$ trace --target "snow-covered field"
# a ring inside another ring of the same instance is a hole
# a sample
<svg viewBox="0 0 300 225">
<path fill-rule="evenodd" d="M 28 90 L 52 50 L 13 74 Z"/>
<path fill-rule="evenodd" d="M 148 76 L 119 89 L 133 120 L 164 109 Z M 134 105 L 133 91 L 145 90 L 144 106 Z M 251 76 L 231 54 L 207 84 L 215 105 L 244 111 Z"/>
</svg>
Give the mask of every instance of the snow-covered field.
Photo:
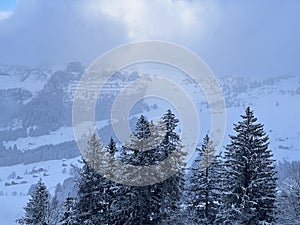
<svg viewBox="0 0 300 225">
<path fill-rule="evenodd" d="M 3 142 L 4 146 L 8 148 L 11 147 L 17 146 L 17 148 L 23 151 L 34 149 L 35 149 L 44 145 L 51 144 L 55 145 L 58 144 L 65 142 L 74 140 L 74 138 L 73 127 L 62 127 L 56 131 L 52 132 L 48 135 L 44 135 L 36 137 L 32 137 L 20 138 L 14 141 L 7 141 Z M 97 128 L 101 128 L 108 124 L 108 120 L 104 120 L 102 121 L 97 121 L 96 124 Z"/>
<path fill-rule="evenodd" d="M 1 224 L 6 225 L 12 225 L 17 223 L 13 222 L 18 218 L 22 217 L 24 214 L 23 208 L 26 204 L 29 197 L 28 192 L 31 186 L 37 183 L 40 178 L 44 181 L 53 197 L 57 183 L 61 183 L 62 184 L 65 179 L 71 176 L 70 172 L 73 165 L 78 165 L 79 158 L 75 158 L 73 159 L 54 160 L 24 165 L 18 165 L 7 167 L 0 167 L 0 208 L 1 208 L 0 212 Z"/>
</svg>

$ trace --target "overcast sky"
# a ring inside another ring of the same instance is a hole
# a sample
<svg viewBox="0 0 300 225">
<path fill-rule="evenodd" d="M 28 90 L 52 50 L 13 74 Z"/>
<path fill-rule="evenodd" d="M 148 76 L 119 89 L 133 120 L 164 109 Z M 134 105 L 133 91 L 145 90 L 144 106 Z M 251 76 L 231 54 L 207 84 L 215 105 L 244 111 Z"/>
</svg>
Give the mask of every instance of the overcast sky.
<svg viewBox="0 0 300 225">
<path fill-rule="evenodd" d="M 220 1 L 208 0 L 204 1 L 162 0 L 20 0 L 0 0 L 0 62 L 11 64 L 36 65 L 43 63 L 56 66 L 66 65 L 70 61 L 80 61 L 87 65 L 109 49 L 128 42 L 153 39 L 170 41 L 185 46 L 198 54 L 211 68 L 215 74 L 224 75 L 230 74 L 235 75 L 261 76 L 300 75 L 300 1 L 296 0 L 244 1 Z"/>
</svg>

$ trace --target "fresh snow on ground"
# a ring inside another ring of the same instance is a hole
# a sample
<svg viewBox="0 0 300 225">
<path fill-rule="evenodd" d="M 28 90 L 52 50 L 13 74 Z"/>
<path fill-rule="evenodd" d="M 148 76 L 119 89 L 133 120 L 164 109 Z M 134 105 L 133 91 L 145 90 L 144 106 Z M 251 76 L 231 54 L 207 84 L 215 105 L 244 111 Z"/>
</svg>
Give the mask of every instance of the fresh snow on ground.
<svg viewBox="0 0 300 225">
<path fill-rule="evenodd" d="M 44 135 L 36 137 L 32 137 L 20 138 L 14 141 L 7 141 L 3 142 L 4 146 L 7 148 L 11 147 L 13 148 L 15 144 L 19 150 L 25 151 L 31 149 L 35 149 L 42 146 L 51 144 L 54 145 L 74 140 L 75 138 L 74 139 L 73 127 L 62 127 L 57 130 L 53 132 L 52 132 L 48 135 Z M 96 122 L 96 126 L 98 129 L 103 127 L 108 124 L 108 120 L 104 120 L 102 121 L 98 121 Z"/>
<path fill-rule="evenodd" d="M 72 159 L 54 160 L 24 165 L 22 164 L 13 166 L 5 167 L 0 167 L 0 212 L 1 224 L 6 225 L 13 225 L 17 224 L 14 221 L 18 218 L 22 217 L 24 214 L 23 208 L 26 204 L 29 198 L 28 192 L 31 186 L 32 185 L 37 183 L 38 179 L 42 179 L 45 183 L 52 196 L 53 196 L 57 184 L 60 183 L 62 184 L 65 179 L 71 176 L 70 171 L 73 165 L 78 165 L 79 157 Z"/>
</svg>

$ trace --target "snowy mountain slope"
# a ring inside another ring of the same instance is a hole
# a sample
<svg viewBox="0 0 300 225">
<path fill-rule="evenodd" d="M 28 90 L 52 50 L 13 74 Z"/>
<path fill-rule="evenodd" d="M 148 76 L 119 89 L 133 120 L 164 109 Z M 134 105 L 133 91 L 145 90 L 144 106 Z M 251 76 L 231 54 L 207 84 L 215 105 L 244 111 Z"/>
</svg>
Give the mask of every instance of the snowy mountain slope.
<svg viewBox="0 0 300 225">
<path fill-rule="evenodd" d="M 22 208 L 28 200 L 28 191 L 31 185 L 41 176 L 53 194 L 56 185 L 72 175 L 68 173 L 71 163 L 77 163 L 79 153 L 76 147 L 71 122 L 71 112 L 72 100 L 78 81 L 83 73 L 84 69 L 80 63 L 70 63 L 66 69 L 38 79 L 30 78 L 31 76 L 22 75 L 24 70 L 15 69 L 22 72 L 11 72 L 7 75 L 0 75 L 0 108 L 14 111 L 8 117 L 2 114 L 1 119 L 5 118 L 5 126 L 0 120 L 0 151 L 2 158 L 6 160 L 5 154 L 10 155 L 11 166 L 0 166 L 0 202 L 1 200 L 0 218 L 8 218 L 5 224 L 10 225 L 17 218 L 23 215 Z M 224 76 L 218 78 L 226 100 L 227 111 L 226 132 L 223 145 L 229 143 L 228 134 L 233 134 L 233 124 L 240 120 L 239 115 L 244 113 L 245 108 L 250 105 L 261 123 L 265 124 L 265 130 L 270 138 L 270 147 L 273 151 L 276 159 L 300 160 L 300 121 L 297 117 L 300 113 L 299 101 L 300 97 L 300 76 L 289 76 L 256 80 L 249 78 L 242 78 L 234 76 Z M 127 68 L 115 75 L 113 79 L 106 84 L 106 95 L 102 95 L 102 99 L 97 104 L 98 121 L 97 126 L 105 141 L 113 135 L 112 128 L 109 123 L 110 109 L 114 97 L 118 91 L 132 81 L 144 74 L 148 76 L 165 76 L 177 82 L 189 95 L 194 100 L 198 110 L 201 132 L 200 130 L 199 144 L 204 136 L 209 131 L 211 118 L 209 107 L 201 89 L 194 82 L 181 72 L 170 68 L 150 66 L 150 67 L 137 67 Z M 132 128 L 137 117 L 141 114 L 147 115 L 148 119 L 158 118 L 169 108 L 176 111 L 170 104 L 159 98 L 152 97 L 144 100 L 135 105 L 131 112 L 131 119 L 130 124 Z M 35 173 L 34 167 L 37 171 L 41 168 L 46 169 Z M 34 160 L 47 160 L 38 163 Z M 14 104 L 10 105 L 11 97 Z M 108 91 L 113 89 L 113 95 Z M 179 117 L 181 113 L 174 112 Z M 27 78 L 29 83 L 24 83 Z M 14 103 L 18 102 L 18 108 Z M 49 160 L 54 158 L 59 160 Z"/>
<path fill-rule="evenodd" d="M 72 169 L 72 165 L 78 165 L 78 158 L 73 158 L 75 159 L 54 160 L 26 165 L 18 165 L 7 167 L 0 167 L 0 212 L 1 224 L 10 225 L 16 224 L 15 221 L 18 218 L 22 217 L 24 214 L 23 208 L 28 200 L 30 190 L 32 190 L 32 185 L 35 185 L 40 178 L 45 182 L 52 196 L 54 196 L 55 191 L 58 184 L 62 184 L 64 180 L 70 177 L 74 176 Z"/>
<path fill-rule="evenodd" d="M 54 145 L 74 140 L 73 128 L 71 127 L 62 127 L 57 130 L 47 135 L 43 135 L 36 137 L 30 137 L 18 138 L 17 140 L 13 141 L 4 141 L 3 143 L 6 148 L 12 148 L 15 146 L 22 151 L 25 151 L 35 149 L 42 146 L 47 145 L 53 144 Z M 96 124 L 97 127 L 101 128 L 108 124 L 108 120 L 103 120 L 105 121 L 97 121 Z"/>
<path fill-rule="evenodd" d="M 227 135 L 232 133 L 232 124 L 239 120 L 239 116 L 248 105 L 252 106 L 260 121 L 265 124 L 267 133 L 271 136 L 271 147 L 274 151 L 276 158 L 288 157 L 300 158 L 298 151 L 299 141 L 299 123 L 296 116 L 299 112 L 298 101 L 300 94 L 300 78 L 296 76 L 271 78 L 258 80 L 233 76 L 224 76 L 219 78 L 220 85 L 224 93 L 227 109 L 227 128 L 224 141 L 224 145 L 228 142 Z M 16 148 L 21 151 L 34 150 L 46 145 L 56 145 L 74 140 L 71 124 L 71 113 L 72 101 L 77 84 L 84 70 L 83 66 L 79 63 L 70 63 L 65 70 L 53 73 L 37 96 L 32 99 L 20 113 L 22 115 L 13 120 L 9 127 L 0 129 L 0 137 L 3 141 L 5 148 Z M 176 82 L 193 100 L 197 106 L 201 130 L 199 141 L 209 131 L 211 118 L 210 110 L 204 94 L 196 83 L 185 74 L 179 70 L 161 65 L 147 64 L 147 66 L 136 65 L 129 67 L 114 75 L 112 79 L 105 85 L 104 91 L 101 95 L 101 100 L 97 103 L 96 112 L 98 123 L 98 128 L 103 130 L 104 140 L 114 135 L 109 124 L 110 110 L 115 94 L 129 83 L 143 75 L 150 76 L 165 77 Z M 143 102 L 135 105 L 131 113 L 138 115 L 143 112 L 150 119 L 161 116 L 168 108 L 172 108 L 171 104 L 163 103 L 159 98 L 148 98 Z M 284 116 L 285 122 L 281 122 Z M 101 121 L 107 121 L 103 125 Z M 109 92 L 112 88 L 115 91 Z"/>
<path fill-rule="evenodd" d="M 48 80 L 51 73 L 51 69 L 44 66 L 39 67 L 35 68 L 24 66 L 23 66 L 0 65 L 0 89 L 11 89 L 18 88 L 25 89 L 29 91 L 34 94 L 41 90 L 46 81 Z"/>
<path fill-rule="evenodd" d="M 300 86 L 299 77 L 293 76 L 294 77 L 275 78 L 262 81 L 256 81 L 256 87 L 248 87 L 246 91 L 236 96 L 235 101 L 235 107 L 229 107 L 228 110 L 227 124 L 232 130 L 232 123 L 235 123 L 240 118 L 233 118 L 242 113 L 243 109 L 248 105 L 252 106 L 256 115 L 261 123 L 265 124 L 265 130 L 270 138 L 270 146 L 273 151 L 276 158 L 279 159 L 286 158 L 290 160 L 300 159 L 300 120 L 296 118 L 300 111 L 299 103 L 300 95 Z M 234 117 L 230 115 L 235 115 Z"/>
<path fill-rule="evenodd" d="M 0 131 L 9 124 L 14 125 L 18 124 L 17 121 L 13 121 L 18 113 L 22 110 L 29 101 L 35 97 L 40 90 L 42 90 L 45 83 L 49 78 L 51 71 L 49 68 L 45 67 L 34 68 L 23 66 L 18 66 L 0 65 L 0 109 L 1 113 L 0 124 Z"/>
<path fill-rule="evenodd" d="M 228 135 L 233 133 L 233 124 L 240 120 L 240 115 L 243 114 L 246 107 L 251 106 L 254 110 L 255 115 L 261 123 L 265 124 L 265 130 L 270 138 L 270 148 L 273 150 L 275 158 L 280 160 L 284 158 L 291 160 L 300 160 L 300 120 L 296 118 L 300 113 L 300 108 L 299 104 L 300 96 L 300 76 L 291 76 L 273 77 L 261 79 L 253 79 L 245 77 L 231 76 L 217 77 L 224 94 L 227 114 L 226 121 L 227 125 L 223 145 L 227 144 L 229 140 Z M 200 143 L 203 137 L 210 129 L 211 113 L 203 91 L 195 86 L 198 86 L 182 72 L 169 66 L 165 66 L 148 63 L 145 65 L 136 65 L 126 68 L 126 70 L 133 71 L 138 70 L 140 74 L 150 74 L 168 78 L 178 83 L 182 89 L 188 93 L 195 102 L 198 107 L 198 111 L 200 126 Z M 156 111 L 164 112 L 167 108 L 159 103 Z"/>
</svg>

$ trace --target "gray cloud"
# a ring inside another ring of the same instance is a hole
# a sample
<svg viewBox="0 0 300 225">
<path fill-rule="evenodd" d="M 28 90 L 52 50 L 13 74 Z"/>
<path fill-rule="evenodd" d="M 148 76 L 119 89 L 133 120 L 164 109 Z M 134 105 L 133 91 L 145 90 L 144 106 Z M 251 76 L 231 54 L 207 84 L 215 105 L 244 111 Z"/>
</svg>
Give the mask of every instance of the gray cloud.
<svg viewBox="0 0 300 225">
<path fill-rule="evenodd" d="M 300 27 L 300 1 L 286 1 L 284 2 L 275 0 L 273 1 L 228 1 L 219 4 L 219 8 L 221 13 L 217 26 L 211 26 L 210 29 L 199 43 L 194 48 L 199 50 L 198 53 L 203 55 L 205 59 L 215 72 L 219 74 L 229 74 L 255 76 L 294 75 L 300 75 L 300 70 L 299 66 L 300 60 L 300 30 L 297 28 Z"/>
<path fill-rule="evenodd" d="M 299 74 L 300 51 L 300 1 L 250 1 L 246 2 L 230 1 L 190 1 L 179 0 L 167 1 L 125 0 L 121 1 L 95 0 L 19 0 L 17 7 L 8 19 L 0 19 L 0 62 L 15 64 L 32 64 L 47 63 L 51 65 L 63 65 L 74 60 L 79 60 L 87 64 L 111 48 L 130 41 L 149 39 L 157 39 L 171 41 L 186 46 L 200 55 L 209 65 L 216 74 L 253 75 L 274 75 Z M 8 17 L 3 11 L 0 15 Z"/>
<path fill-rule="evenodd" d="M 5 63 L 20 64 L 27 64 L 32 65 L 42 63 L 47 63 L 53 65 L 61 65 L 73 60 L 77 60 L 89 62 L 104 52 L 117 45 L 126 41 L 126 30 L 119 24 L 111 22 L 104 16 L 98 16 L 97 21 L 93 21 L 82 12 L 84 1 L 77 1 L 65 0 L 67 1 L 51 0 L 42 1 L 36 0 L 20 0 L 12 16 L 8 19 L 1 21 L 0 26 L 0 37 L 1 61 Z"/>
</svg>

